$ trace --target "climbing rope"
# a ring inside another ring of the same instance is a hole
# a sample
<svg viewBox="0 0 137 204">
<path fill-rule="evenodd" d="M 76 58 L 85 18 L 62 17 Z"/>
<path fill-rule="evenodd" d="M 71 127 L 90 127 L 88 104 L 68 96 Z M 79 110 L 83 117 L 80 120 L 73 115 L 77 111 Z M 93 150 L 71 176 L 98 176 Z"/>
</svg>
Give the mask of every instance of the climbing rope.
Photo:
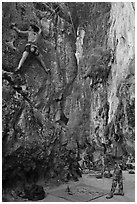
<svg viewBox="0 0 137 204">
<path fill-rule="evenodd" d="M 46 4 L 48 8 L 49 7 L 51 11 L 52 9 L 53 11 L 49 17 L 48 16 L 49 20 L 51 17 L 56 11 L 59 7 L 59 6 L 55 9 L 53 10 L 51 7 Z"/>
<path fill-rule="evenodd" d="M 75 30 L 75 29 L 72 18 L 70 11 L 67 11 L 68 14 L 70 18 L 71 23 L 75 37 L 77 37 Z M 49 17 L 50 20 L 51 17 L 60 6 L 59 6 L 55 9 L 54 10 Z M 50 10 L 52 10 L 51 7 L 46 4 L 48 8 L 49 6 Z"/>
<path fill-rule="evenodd" d="M 74 26 L 72 18 L 70 12 L 68 12 L 71 22 L 71 26 L 72 25 L 75 37 L 76 38 L 77 37 Z"/>
</svg>

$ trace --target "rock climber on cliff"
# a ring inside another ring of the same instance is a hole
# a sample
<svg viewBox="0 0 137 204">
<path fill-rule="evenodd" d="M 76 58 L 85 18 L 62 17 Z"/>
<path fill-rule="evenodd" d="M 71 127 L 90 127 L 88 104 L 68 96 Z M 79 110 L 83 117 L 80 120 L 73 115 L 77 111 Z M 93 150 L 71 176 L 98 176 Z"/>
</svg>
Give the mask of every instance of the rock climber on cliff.
<svg viewBox="0 0 137 204">
<path fill-rule="evenodd" d="M 42 67 L 46 73 L 46 75 L 49 71 L 46 66 L 44 62 L 42 54 L 40 54 L 40 53 L 37 46 L 38 41 L 41 35 L 42 30 L 40 28 L 33 24 L 30 24 L 30 26 L 29 30 L 25 31 L 21 31 L 21 30 L 17 28 L 15 23 L 12 23 L 11 25 L 11 29 L 14 29 L 19 35 L 23 36 L 27 36 L 28 38 L 28 42 L 25 47 L 25 49 L 23 53 L 22 58 L 21 58 L 17 68 L 16 67 L 15 72 L 18 72 L 28 57 L 30 53 L 31 54 L 34 55 L 40 63 Z"/>
</svg>

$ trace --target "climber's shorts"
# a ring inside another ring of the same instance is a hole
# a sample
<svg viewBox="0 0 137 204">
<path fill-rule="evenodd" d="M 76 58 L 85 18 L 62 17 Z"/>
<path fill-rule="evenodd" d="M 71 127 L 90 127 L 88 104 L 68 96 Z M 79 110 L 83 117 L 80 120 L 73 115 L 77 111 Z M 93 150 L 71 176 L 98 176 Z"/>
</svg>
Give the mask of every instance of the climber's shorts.
<svg viewBox="0 0 137 204">
<path fill-rule="evenodd" d="M 33 54 L 33 55 L 38 56 L 39 54 L 39 53 L 38 49 L 36 45 L 32 44 L 28 43 L 30 44 L 26 44 L 25 48 L 25 52 L 26 51 Z"/>
</svg>

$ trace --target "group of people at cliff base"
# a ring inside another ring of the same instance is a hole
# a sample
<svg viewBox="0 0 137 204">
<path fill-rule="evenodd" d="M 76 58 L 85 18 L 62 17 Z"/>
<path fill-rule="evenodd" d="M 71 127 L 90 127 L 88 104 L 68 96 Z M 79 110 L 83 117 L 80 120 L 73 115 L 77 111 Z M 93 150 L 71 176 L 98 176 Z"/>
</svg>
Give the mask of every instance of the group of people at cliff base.
<svg viewBox="0 0 137 204">
<path fill-rule="evenodd" d="M 86 169 L 98 171 L 98 167 L 102 167 L 100 169 L 102 173 L 102 177 L 101 178 L 105 175 L 105 171 L 109 171 L 106 177 L 108 178 L 112 177 L 112 184 L 111 189 L 109 195 L 105 198 L 109 199 L 113 197 L 114 193 L 123 196 L 124 194 L 123 187 L 123 183 L 122 170 L 125 170 L 125 166 L 130 163 L 135 161 L 132 155 L 127 153 L 122 137 L 117 134 L 114 134 L 112 141 L 106 141 L 106 143 L 102 143 L 101 150 L 101 158 L 103 158 L 104 159 L 100 161 L 105 163 L 102 164 L 104 165 L 99 165 L 101 164 L 96 162 L 95 163 L 93 154 L 98 150 L 96 150 L 96 146 L 93 141 L 93 143 L 87 143 L 85 147 L 85 154 L 80 154 L 78 157 L 78 155 L 75 148 L 75 150 L 70 150 L 66 151 L 66 147 L 63 154 L 64 167 L 63 165 L 64 177 L 64 181 L 66 182 L 72 179 L 77 182 Z M 117 185 L 118 185 L 118 191 L 119 192 L 115 193 Z M 113 175 L 111 172 L 113 169 Z M 123 161 L 123 157 L 124 159 L 124 164 Z"/>
<path fill-rule="evenodd" d="M 82 156 L 80 164 L 82 169 L 97 170 L 101 170 L 102 174 L 102 177 L 99 178 L 102 178 L 105 174 L 106 169 L 108 172 L 105 177 L 109 178 L 112 177 L 112 184 L 111 189 L 109 195 L 105 198 L 109 199 L 112 198 L 116 189 L 116 188 L 118 184 L 118 193 L 115 194 L 119 195 L 124 196 L 123 185 L 122 170 L 124 170 L 128 169 L 129 163 L 133 162 L 134 160 L 133 156 L 128 154 L 124 143 L 123 140 L 122 136 L 117 135 L 119 134 L 114 134 L 112 141 L 108 140 L 104 143 L 102 143 L 102 150 L 100 156 L 100 162 L 97 163 L 95 160 L 94 156 L 93 156 L 95 151 L 96 153 L 96 149 L 95 145 L 91 144 L 88 144 L 86 148 L 85 154 L 83 155 Z M 112 176 L 111 172 L 112 168 L 114 170 Z"/>
</svg>

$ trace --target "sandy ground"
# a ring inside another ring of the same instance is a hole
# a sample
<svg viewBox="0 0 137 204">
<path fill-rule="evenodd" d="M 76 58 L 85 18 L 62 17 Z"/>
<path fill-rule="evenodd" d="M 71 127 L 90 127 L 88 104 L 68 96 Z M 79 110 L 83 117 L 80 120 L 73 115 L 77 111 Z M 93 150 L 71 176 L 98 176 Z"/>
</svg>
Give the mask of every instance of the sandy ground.
<svg viewBox="0 0 137 204">
<path fill-rule="evenodd" d="M 39 202 L 71 202 L 65 199 L 61 198 L 60 198 L 50 194 L 53 190 L 62 189 L 66 188 L 69 184 L 70 187 L 73 186 L 77 185 L 79 183 L 84 183 L 84 184 L 96 187 L 107 190 L 109 194 L 112 182 L 112 179 L 106 179 L 108 178 L 100 179 L 96 179 L 95 176 L 94 176 L 87 174 L 83 174 L 82 178 L 80 178 L 78 182 L 74 182 L 72 181 L 67 184 L 60 185 L 59 187 L 55 187 L 49 190 L 45 188 L 46 192 L 48 192 L 47 196 L 42 200 Z M 123 174 L 124 191 L 125 195 L 123 196 L 114 195 L 114 197 L 110 199 L 106 199 L 106 195 L 96 199 L 92 201 L 95 202 L 135 202 L 135 176 L 134 174 L 130 174 L 126 171 L 124 171 Z M 90 202 L 92 202 L 91 200 Z"/>
</svg>

